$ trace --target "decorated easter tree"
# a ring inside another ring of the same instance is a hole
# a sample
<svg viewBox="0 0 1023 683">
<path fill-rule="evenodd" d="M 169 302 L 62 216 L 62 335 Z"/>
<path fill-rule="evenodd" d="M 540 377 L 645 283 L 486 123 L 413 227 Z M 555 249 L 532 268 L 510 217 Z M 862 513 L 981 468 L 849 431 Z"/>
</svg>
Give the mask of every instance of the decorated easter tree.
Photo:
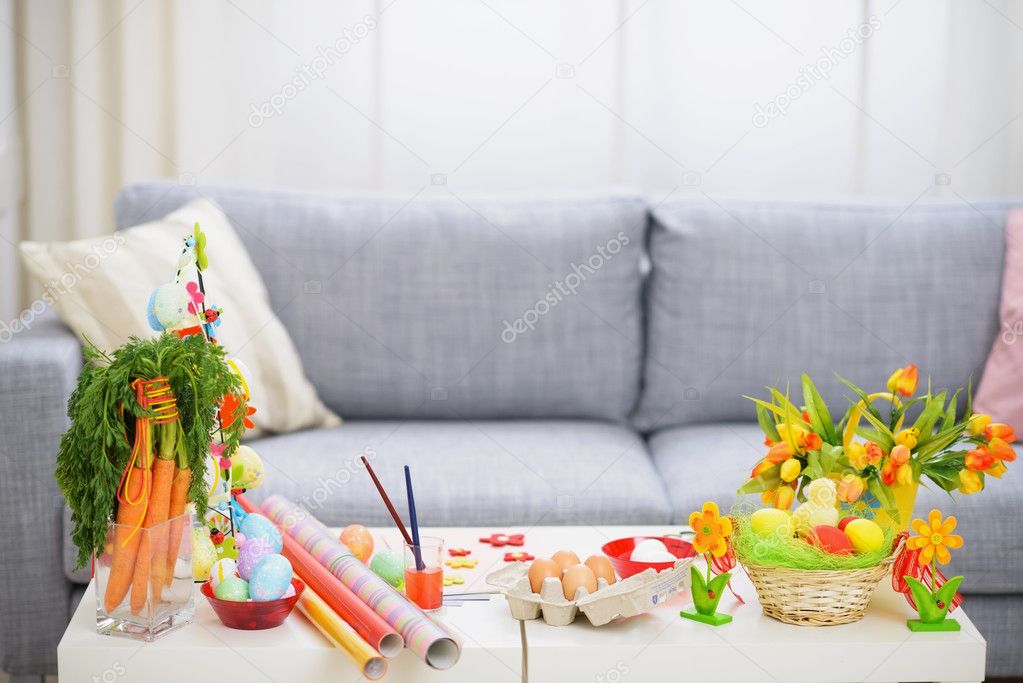
<svg viewBox="0 0 1023 683">
<path fill-rule="evenodd" d="M 110 575 L 102 604 L 110 614 L 131 591 L 131 612 L 138 613 L 149 597 L 159 604 L 163 589 L 170 585 L 178 554 L 185 509 L 190 501 L 201 511 L 206 511 L 210 488 L 205 480 L 212 442 L 225 457 L 237 451 L 251 411 L 244 379 L 212 335 L 219 320 L 219 308 L 206 306 L 201 272 L 207 267 L 206 238 L 196 223 L 193 233 L 185 237 L 174 280 L 155 289 L 146 307 L 149 323 L 161 336 L 149 339 L 133 338 L 110 354 L 88 343 L 84 351 L 86 362 L 67 406 L 71 426 L 62 436 L 55 475 L 72 511 L 72 537 L 78 549 L 77 567 L 105 551 L 110 521 L 115 522 Z M 187 272 L 194 266 L 198 282 L 185 280 Z"/>
<path fill-rule="evenodd" d="M 735 556 L 729 545 L 729 537 L 732 532 L 732 524 L 730 518 L 720 516 L 719 509 L 715 502 L 709 501 L 703 504 L 701 511 L 692 512 L 688 522 L 694 533 L 692 544 L 696 552 L 704 555 L 707 564 L 705 576 L 694 566 L 690 566 L 691 580 L 691 591 L 695 608 L 680 611 L 680 617 L 715 626 L 726 624 L 732 621 L 732 617 L 727 614 L 717 613 L 717 607 L 724 590 L 730 579 L 730 571 L 735 565 Z M 712 579 L 712 568 L 716 574 Z"/>
</svg>

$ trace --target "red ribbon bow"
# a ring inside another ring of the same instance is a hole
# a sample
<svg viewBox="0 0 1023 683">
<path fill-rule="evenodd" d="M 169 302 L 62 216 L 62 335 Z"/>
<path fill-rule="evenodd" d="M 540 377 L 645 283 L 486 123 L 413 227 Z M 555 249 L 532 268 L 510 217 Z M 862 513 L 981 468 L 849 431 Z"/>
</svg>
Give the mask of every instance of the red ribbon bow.
<svg viewBox="0 0 1023 683">
<path fill-rule="evenodd" d="M 918 561 L 920 550 L 911 550 L 903 545 L 903 549 L 894 562 L 892 570 L 892 585 L 896 591 L 903 594 L 909 604 L 913 609 L 917 608 L 905 577 L 909 576 L 920 581 L 933 590 L 940 588 L 947 580 L 944 574 L 930 563 L 922 565 Z M 957 592 L 954 597 L 948 611 L 951 612 L 962 604 L 963 596 Z M 900 541 L 908 537 L 908 532 L 901 532 L 893 542 L 897 546 Z"/>
</svg>

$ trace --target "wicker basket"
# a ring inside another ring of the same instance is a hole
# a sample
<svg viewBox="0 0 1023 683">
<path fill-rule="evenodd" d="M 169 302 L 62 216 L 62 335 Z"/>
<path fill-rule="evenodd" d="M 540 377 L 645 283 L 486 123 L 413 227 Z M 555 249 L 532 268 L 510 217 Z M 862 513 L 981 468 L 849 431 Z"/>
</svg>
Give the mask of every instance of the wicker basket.
<svg viewBox="0 0 1023 683">
<path fill-rule="evenodd" d="M 828 626 L 855 622 L 863 618 L 867 607 L 879 582 L 888 574 L 895 559 L 902 548 L 902 541 L 883 562 L 873 567 L 845 570 L 805 570 L 742 564 L 755 587 L 764 613 L 782 622 L 802 626 Z"/>
</svg>

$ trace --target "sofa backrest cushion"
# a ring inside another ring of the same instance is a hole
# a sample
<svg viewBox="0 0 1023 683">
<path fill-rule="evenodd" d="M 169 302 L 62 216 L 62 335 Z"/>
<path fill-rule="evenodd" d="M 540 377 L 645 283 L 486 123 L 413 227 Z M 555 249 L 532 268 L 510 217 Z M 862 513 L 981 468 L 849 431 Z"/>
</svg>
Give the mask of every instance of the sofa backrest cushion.
<svg viewBox="0 0 1023 683">
<path fill-rule="evenodd" d="M 841 415 L 852 393 L 835 378 L 835 372 L 864 388 L 882 387 L 891 371 L 910 362 L 918 364 L 923 388 L 929 375 L 933 387 L 965 386 L 972 376 L 975 387 L 997 328 L 1007 202 L 892 205 L 830 205 L 703 201 L 668 203 L 654 210 L 650 238 L 651 278 L 648 285 L 646 384 L 633 423 L 644 432 L 697 422 L 756 419 L 753 406 L 742 394 L 763 397 L 765 385 L 790 386 L 798 397 L 800 372 L 807 371 Z"/>
<path fill-rule="evenodd" d="M 183 186 L 159 181 L 124 188 L 115 204 L 119 228 L 157 217 L 199 195 L 219 203 L 231 220 L 266 283 L 275 312 L 286 325 L 322 401 L 344 417 L 452 417 L 471 418 L 580 417 L 625 421 L 637 400 L 641 368 L 641 261 L 647 222 L 646 206 L 638 198 L 609 196 L 595 198 L 534 201 L 478 200 L 453 196 L 427 197 L 428 192 L 396 199 L 369 196 L 325 197 L 291 193 Z M 210 258 L 231 258 L 210 244 Z"/>
</svg>

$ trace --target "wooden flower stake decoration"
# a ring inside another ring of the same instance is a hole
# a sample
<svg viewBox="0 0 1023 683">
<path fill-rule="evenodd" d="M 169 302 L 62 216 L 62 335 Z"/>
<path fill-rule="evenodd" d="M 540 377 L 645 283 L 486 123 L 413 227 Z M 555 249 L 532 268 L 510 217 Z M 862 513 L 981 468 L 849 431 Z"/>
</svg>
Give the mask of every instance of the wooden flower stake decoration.
<svg viewBox="0 0 1023 683">
<path fill-rule="evenodd" d="M 718 506 L 710 500 L 702 505 L 702 511 L 691 513 L 688 524 L 694 529 L 693 547 L 697 552 L 703 554 L 707 562 L 706 577 L 695 566 L 691 566 L 691 590 L 695 609 L 685 609 L 680 612 L 681 617 L 714 626 L 724 625 L 732 621 L 732 616 L 716 612 L 721 597 L 730 579 L 730 569 L 734 567 L 734 554 L 729 552 L 728 537 L 732 532 L 731 520 L 720 516 Z M 719 573 L 711 578 L 712 567 Z"/>
<path fill-rule="evenodd" d="M 912 598 L 910 602 L 918 612 L 919 618 L 908 620 L 907 625 L 912 632 L 938 632 L 959 631 L 961 627 L 956 620 L 947 618 L 948 612 L 961 602 L 961 596 L 957 596 L 957 591 L 962 581 L 963 576 L 956 576 L 945 581 L 943 575 L 937 568 L 937 563 L 946 564 L 952 559 L 949 550 L 960 548 L 963 544 L 962 537 L 953 533 L 957 524 L 956 518 L 950 515 L 943 520 L 940 510 L 934 509 L 929 513 L 928 520 L 917 519 L 913 521 L 912 528 L 918 534 L 907 538 L 905 553 L 912 553 L 908 559 L 916 561 L 898 564 L 918 576 L 907 574 L 903 576 L 905 588 L 903 592 L 908 591 Z"/>
</svg>

